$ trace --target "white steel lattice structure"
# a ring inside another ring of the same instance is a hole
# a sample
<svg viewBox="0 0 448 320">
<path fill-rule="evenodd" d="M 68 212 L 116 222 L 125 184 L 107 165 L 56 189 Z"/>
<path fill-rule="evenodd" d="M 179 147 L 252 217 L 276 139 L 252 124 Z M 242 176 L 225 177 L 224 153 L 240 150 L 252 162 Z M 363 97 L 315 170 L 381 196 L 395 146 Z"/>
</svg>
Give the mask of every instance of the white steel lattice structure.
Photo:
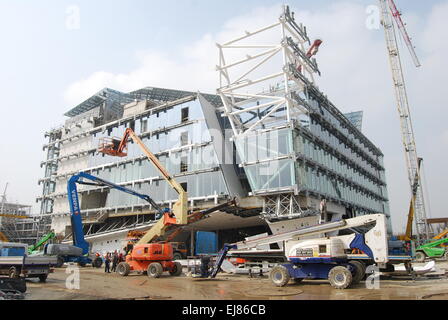
<svg viewBox="0 0 448 320">
<path fill-rule="evenodd" d="M 235 139 L 260 130 L 264 130 L 280 124 L 290 123 L 302 114 L 306 114 L 307 110 L 291 97 L 291 93 L 299 94 L 305 90 L 304 79 L 314 84 L 314 74 L 320 74 L 316 60 L 311 56 L 317 52 L 318 46 L 312 46 L 305 26 L 295 23 L 294 14 L 284 5 L 283 13 L 276 23 L 252 32 L 246 31 L 246 34 L 223 44 L 217 44 L 219 51 L 219 64 L 217 68 L 220 75 L 220 87 L 217 91 L 224 103 L 224 115 L 229 119 Z M 274 34 L 274 42 L 269 44 L 259 42 L 267 40 L 262 35 Z M 305 45 L 312 47 L 307 52 Z M 235 58 L 236 54 L 243 58 Z M 276 37 L 274 32 L 278 32 Z"/>
<path fill-rule="evenodd" d="M 317 211 L 309 212 L 311 211 L 303 211 L 301 207 L 297 197 L 292 194 L 286 193 L 288 194 L 283 194 L 271 196 L 266 196 L 264 200 L 263 214 L 268 220 L 275 219 L 302 217 L 312 214 L 316 214 L 320 213 Z"/>
<path fill-rule="evenodd" d="M 290 11 L 289 6 L 284 6 L 283 11 L 277 22 L 252 32 L 246 31 L 246 34 L 223 44 L 217 44 L 219 51 L 219 63 L 217 67 L 220 77 L 220 87 L 217 91 L 223 102 L 223 115 L 228 118 L 233 132 L 233 137 L 245 166 L 248 164 L 242 155 L 242 147 L 250 136 L 254 137 L 264 132 L 269 132 L 273 135 L 277 134 L 277 129 L 299 124 L 301 120 L 307 122 L 309 111 L 303 104 L 306 96 L 306 87 L 314 83 L 315 74 L 321 75 L 316 61 L 313 57 L 317 52 L 322 40 L 316 40 L 312 44 L 304 26 L 295 22 L 294 13 Z M 264 197 L 264 215 L 277 218 L 303 216 L 298 200 L 298 190 Z M 276 159 L 270 158 L 263 161 L 273 161 L 277 165 Z M 281 166 L 275 166 L 274 171 L 280 171 Z M 248 148 L 258 148 L 250 143 Z M 248 153 L 256 151 L 251 149 Z"/>
<path fill-rule="evenodd" d="M 405 151 L 406 160 L 409 182 L 410 180 L 411 189 L 417 187 L 417 191 L 414 205 L 415 219 L 414 219 L 417 239 L 419 242 L 422 236 L 429 240 L 429 231 L 426 219 L 427 218 L 424 199 L 419 170 L 419 163 L 410 110 L 405 81 L 397 39 L 395 22 L 411 54 L 414 63 L 416 67 L 420 67 L 420 63 L 416 54 L 410 38 L 407 32 L 400 13 L 393 0 L 380 0 L 382 16 L 382 22 L 384 29 L 394 84 L 395 92 L 400 120 L 403 143 Z"/>
</svg>

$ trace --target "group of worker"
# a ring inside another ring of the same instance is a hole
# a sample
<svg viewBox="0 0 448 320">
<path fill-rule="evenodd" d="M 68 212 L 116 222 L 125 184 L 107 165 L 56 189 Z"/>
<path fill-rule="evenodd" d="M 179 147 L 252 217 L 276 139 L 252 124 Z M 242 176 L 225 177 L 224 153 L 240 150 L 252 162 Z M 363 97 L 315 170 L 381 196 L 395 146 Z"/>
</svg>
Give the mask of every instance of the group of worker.
<svg viewBox="0 0 448 320">
<path fill-rule="evenodd" d="M 121 262 L 125 261 L 124 258 L 123 254 L 120 252 L 119 254 L 117 250 L 116 249 L 113 253 L 107 252 L 104 258 L 105 266 L 105 273 L 117 272 L 116 271 L 117 265 Z M 112 268 L 111 266 L 112 263 Z"/>
</svg>

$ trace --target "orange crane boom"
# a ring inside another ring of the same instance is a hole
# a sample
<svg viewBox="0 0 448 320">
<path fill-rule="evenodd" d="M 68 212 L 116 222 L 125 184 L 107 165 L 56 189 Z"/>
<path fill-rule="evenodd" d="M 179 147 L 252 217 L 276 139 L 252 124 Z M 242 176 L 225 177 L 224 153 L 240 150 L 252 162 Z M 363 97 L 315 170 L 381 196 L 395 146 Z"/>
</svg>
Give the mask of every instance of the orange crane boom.
<svg viewBox="0 0 448 320">
<path fill-rule="evenodd" d="M 130 138 L 138 145 L 149 160 L 156 168 L 169 185 L 178 193 L 178 199 L 174 205 L 171 213 L 165 213 L 163 217 L 143 236 L 137 244 L 144 244 L 149 243 L 158 237 L 162 236 L 170 225 L 184 225 L 188 223 L 188 194 L 183 188 L 169 173 L 160 162 L 157 157 L 153 154 L 131 128 L 127 128 L 122 139 L 114 139 L 106 138 L 101 140 L 98 152 L 117 157 L 127 157 L 127 145 Z"/>
</svg>

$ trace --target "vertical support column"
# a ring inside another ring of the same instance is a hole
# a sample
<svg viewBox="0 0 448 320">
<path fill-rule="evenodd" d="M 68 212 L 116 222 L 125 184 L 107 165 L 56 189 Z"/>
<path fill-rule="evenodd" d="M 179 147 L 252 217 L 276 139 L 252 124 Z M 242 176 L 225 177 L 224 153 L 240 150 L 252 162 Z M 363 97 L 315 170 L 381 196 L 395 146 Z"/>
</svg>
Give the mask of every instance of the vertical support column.
<svg viewBox="0 0 448 320">
<path fill-rule="evenodd" d="M 287 62 L 288 62 L 286 48 L 286 42 L 285 17 L 287 8 L 285 4 L 283 7 L 283 15 L 281 19 L 282 39 L 282 44 L 283 66 L 284 80 L 285 90 L 285 94 L 287 113 L 287 122 L 290 123 L 291 119 L 290 105 L 289 92 L 289 81 L 287 73 L 286 74 Z"/>
<path fill-rule="evenodd" d="M 194 249 L 195 243 L 195 231 L 193 228 L 190 233 L 190 256 L 194 256 L 195 252 L 195 247 Z"/>
</svg>

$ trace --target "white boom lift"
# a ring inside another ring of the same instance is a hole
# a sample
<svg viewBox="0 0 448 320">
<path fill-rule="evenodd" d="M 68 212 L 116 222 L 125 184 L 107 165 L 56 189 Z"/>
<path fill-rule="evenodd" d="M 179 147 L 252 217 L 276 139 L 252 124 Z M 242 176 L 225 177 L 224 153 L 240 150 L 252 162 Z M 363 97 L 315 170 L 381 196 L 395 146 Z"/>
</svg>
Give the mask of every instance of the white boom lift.
<svg viewBox="0 0 448 320">
<path fill-rule="evenodd" d="M 249 249 L 284 241 L 285 255 L 289 263 L 277 266 L 272 269 L 270 277 L 273 283 L 278 286 L 285 286 L 291 278 L 298 282 L 304 279 L 328 279 L 333 287 L 340 289 L 344 289 L 358 282 L 363 278 L 365 270 L 357 263 L 349 260 L 347 252 L 357 248 L 369 256 L 379 267 L 384 267 L 389 262 L 386 220 L 384 214 L 372 214 L 314 226 L 278 234 L 232 244 L 226 244 L 218 256 L 216 263 L 210 275 L 213 279 L 216 276 L 229 250 L 240 250 Z M 300 239 L 315 235 L 322 235 L 330 232 L 372 226 L 365 234 L 357 233 L 342 236 L 326 237 L 315 239 Z"/>
</svg>

